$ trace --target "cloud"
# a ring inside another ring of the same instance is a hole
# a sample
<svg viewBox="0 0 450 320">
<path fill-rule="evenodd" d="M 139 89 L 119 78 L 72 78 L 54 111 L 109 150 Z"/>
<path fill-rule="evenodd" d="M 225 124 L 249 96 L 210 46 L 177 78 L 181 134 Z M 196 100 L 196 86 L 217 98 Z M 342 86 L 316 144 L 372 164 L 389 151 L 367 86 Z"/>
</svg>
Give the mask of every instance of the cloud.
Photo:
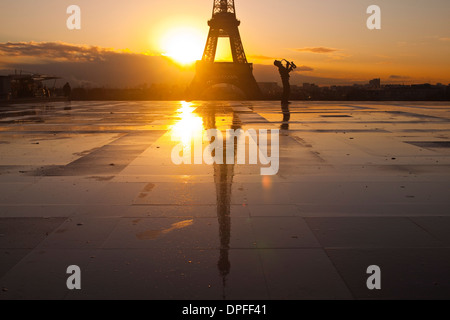
<svg viewBox="0 0 450 320">
<path fill-rule="evenodd" d="M 295 51 L 304 52 L 308 52 L 322 54 L 332 53 L 340 50 L 338 49 L 323 47 L 306 47 L 304 48 L 300 48 L 294 49 Z"/>
<path fill-rule="evenodd" d="M 296 71 L 301 71 L 308 72 L 313 71 L 315 70 L 311 67 L 303 65 L 304 66 L 301 66 L 297 67 Z"/>
<path fill-rule="evenodd" d="M 438 39 L 441 41 L 446 42 L 450 42 L 450 37 L 442 37 Z"/>
<path fill-rule="evenodd" d="M 44 60 L 71 61 L 93 61 L 104 60 L 108 54 L 116 53 L 113 49 L 107 48 L 103 48 L 95 46 L 79 45 L 70 44 L 62 42 L 9 42 L 5 43 L 0 43 L 0 56 L 15 57 L 32 57 Z"/>
<path fill-rule="evenodd" d="M 389 79 L 396 80 L 403 80 L 410 79 L 412 78 L 408 76 L 396 75 L 391 75 L 390 74 Z"/>
<path fill-rule="evenodd" d="M 267 56 L 261 55 L 248 55 L 249 59 L 260 60 L 275 60 L 278 58 L 274 57 Z"/>
<path fill-rule="evenodd" d="M 350 57 L 351 57 L 351 55 L 338 51 L 342 51 L 340 49 L 324 47 L 304 47 L 306 48 L 302 48 L 292 49 L 298 52 L 306 52 L 325 55 L 327 57 L 327 61 L 337 61 L 344 60 Z"/>
<path fill-rule="evenodd" d="M 29 72 L 56 75 L 70 82 L 75 86 L 88 84 L 92 86 L 127 87 L 135 86 L 146 83 L 161 83 L 184 84 L 189 82 L 193 76 L 194 68 L 181 68 L 168 58 L 161 56 L 151 56 L 143 54 L 127 52 L 93 46 L 70 44 L 59 42 L 45 42 L 9 43 L 0 43 L 0 60 L 3 61 L 1 67 L 5 73 L 15 69 Z"/>
</svg>

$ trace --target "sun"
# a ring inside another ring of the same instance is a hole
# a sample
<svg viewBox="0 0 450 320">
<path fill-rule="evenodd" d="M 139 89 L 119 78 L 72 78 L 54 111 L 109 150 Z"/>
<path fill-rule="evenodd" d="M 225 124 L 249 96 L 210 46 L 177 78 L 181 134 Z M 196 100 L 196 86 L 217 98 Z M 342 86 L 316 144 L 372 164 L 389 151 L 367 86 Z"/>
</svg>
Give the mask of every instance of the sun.
<svg viewBox="0 0 450 320">
<path fill-rule="evenodd" d="M 161 46 L 163 51 L 163 55 L 171 58 L 178 63 L 182 65 L 189 65 L 202 58 L 204 43 L 204 37 L 201 32 L 192 28 L 183 27 L 171 30 L 164 35 L 161 42 Z"/>
</svg>

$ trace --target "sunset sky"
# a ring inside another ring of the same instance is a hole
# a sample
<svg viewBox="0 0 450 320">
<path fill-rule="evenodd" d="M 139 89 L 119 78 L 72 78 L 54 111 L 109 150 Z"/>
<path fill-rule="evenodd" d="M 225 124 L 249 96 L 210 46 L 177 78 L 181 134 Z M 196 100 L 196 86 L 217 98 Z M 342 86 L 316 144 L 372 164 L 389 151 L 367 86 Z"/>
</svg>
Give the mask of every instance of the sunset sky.
<svg viewBox="0 0 450 320">
<path fill-rule="evenodd" d="M 276 70 L 272 65 L 274 58 L 286 58 L 295 61 L 300 68 L 293 82 L 310 81 L 324 85 L 361 82 L 380 77 L 384 83 L 450 83 L 450 1 L 443 0 L 236 0 L 237 17 L 241 21 L 240 32 L 249 61 L 255 64 L 255 75 L 258 81 L 277 81 Z M 1 0 L 0 5 L 0 69 L 25 68 L 40 72 L 61 72 L 65 75 L 75 68 L 75 63 L 92 63 L 123 55 L 130 59 L 135 58 L 141 64 L 149 63 L 141 68 L 139 72 L 145 72 L 152 64 L 175 70 L 179 81 L 187 81 L 192 75 L 192 66 L 177 67 L 158 59 L 163 55 L 173 56 L 184 47 L 186 52 L 177 57 L 176 61 L 200 59 L 208 32 L 207 20 L 211 18 L 213 0 L 170 1 L 142 0 L 118 1 L 96 0 L 38 0 Z M 367 7 L 374 4 L 379 5 L 382 11 L 382 30 L 367 30 Z M 80 5 L 82 30 L 68 30 L 66 26 L 67 15 L 66 10 L 70 4 Z M 75 78 L 99 84 L 107 84 L 112 72 L 103 78 L 99 75 L 94 79 L 83 79 L 83 74 L 80 70 Z M 159 74 L 152 74 L 146 82 L 159 82 L 150 77 L 160 78 Z M 143 82 L 146 76 L 141 74 L 138 80 Z M 126 65 L 132 69 L 136 64 L 130 63 Z M 161 68 L 161 74 L 168 73 Z"/>
</svg>

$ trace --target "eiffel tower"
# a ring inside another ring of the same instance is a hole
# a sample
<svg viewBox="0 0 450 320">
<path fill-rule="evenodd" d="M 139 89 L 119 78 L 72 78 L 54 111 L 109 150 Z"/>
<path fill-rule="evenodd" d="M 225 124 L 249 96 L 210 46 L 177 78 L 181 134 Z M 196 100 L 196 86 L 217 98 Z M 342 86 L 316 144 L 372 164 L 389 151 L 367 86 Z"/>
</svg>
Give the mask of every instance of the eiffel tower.
<svg viewBox="0 0 450 320">
<path fill-rule="evenodd" d="M 202 99 L 212 86 L 219 84 L 230 84 L 235 86 L 241 90 L 245 95 L 247 99 L 258 99 L 261 94 L 259 88 L 253 75 L 253 64 L 248 63 L 244 50 L 239 31 L 240 22 L 236 16 L 234 0 L 214 0 L 212 19 L 207 22 L 210 28 L 202 60 L 197 62 L 196 67 L 196 75 L 188 91 L 191 99 Z M 233 62 L 215 62 L 218 40 L 220 37 L 229 38 Z"/>
</svg>

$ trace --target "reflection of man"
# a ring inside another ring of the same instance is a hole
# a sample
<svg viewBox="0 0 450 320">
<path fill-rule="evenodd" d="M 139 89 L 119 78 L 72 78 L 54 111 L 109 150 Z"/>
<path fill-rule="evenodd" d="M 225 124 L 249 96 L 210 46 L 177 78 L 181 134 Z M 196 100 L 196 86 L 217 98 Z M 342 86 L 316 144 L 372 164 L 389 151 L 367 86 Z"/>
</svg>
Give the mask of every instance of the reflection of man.
<svg viewBox="0 0 450 320">
<path fill-rule="evenodd" d="M 71 99 L 71 87 L 69 83 L 67 81 L 66 83 L 63 87 L 64 96 L 69 100 Z"/>
<path fill-rule="evenodd" d="M 280 128 L 282 130 L 289 130 L 289 123 L 291 115 L 290 112 L 289 107 L 289 103 L 283 103 L 281 104 L 283 116 L 283 120 L 282 124 Z"/>
<path fill-rule="evenodd" d="M 274 65 L 277 66 L 282 80 L 283 86 L 283 92 L 282 103 L 288 103 L 290 94 L 290 85 L 289 81 L 290 77 L 290 72 L 292 72 L 295 68 L 296 70 L 296 65 L 292 62 L 288 62 L 287 60 L 278 61 L 280 60 L 275 60 Z M 286 63 L 286 66 L 283 65 L 283 61 L 287 62 Z"/>
</svg>

